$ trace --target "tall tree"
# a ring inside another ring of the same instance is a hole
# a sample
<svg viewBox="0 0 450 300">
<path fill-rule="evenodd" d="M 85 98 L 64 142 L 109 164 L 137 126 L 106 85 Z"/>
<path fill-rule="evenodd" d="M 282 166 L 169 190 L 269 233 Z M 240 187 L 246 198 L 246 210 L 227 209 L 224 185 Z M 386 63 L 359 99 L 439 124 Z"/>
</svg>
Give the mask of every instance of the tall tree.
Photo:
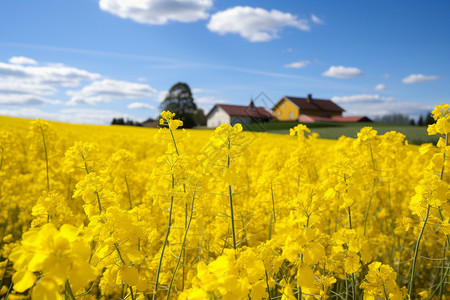
<svg viewBox="0 0 450 300">
<path fill-rule="evenodd" d="M 183 127 L 188 128 L 194 127 L 196 124 L 194 115 L 195 115 L 197 108 L 190 87 L 185 83 L 179 82 L 172 86 L 164 100 L 159 107 L 163 110 L 168 110 L 176 114 L 176 116 L 183 121 Z"/>
<path fill-rule="evenodd" d="M 195 120 L 197 125 L 202 126 L 206 126 L 207 122 L 207 119 L 202 108 L 198 108 L 195 114 Z"/>
<path fill-rule="evenodd" d="M 435 123 L 435 121 L 433 117 L 432 118 L 432 113 L 430 112 L 428 112 L 426 116 L 425 121 L 424 120 L 425 125 L 431 125 Z"/>
<path fill-rule="evenodd" d="M 424 126 L 424 121 L 422 116 L 420 116 L 417 124 L 419 126 Z"/>
</svg>

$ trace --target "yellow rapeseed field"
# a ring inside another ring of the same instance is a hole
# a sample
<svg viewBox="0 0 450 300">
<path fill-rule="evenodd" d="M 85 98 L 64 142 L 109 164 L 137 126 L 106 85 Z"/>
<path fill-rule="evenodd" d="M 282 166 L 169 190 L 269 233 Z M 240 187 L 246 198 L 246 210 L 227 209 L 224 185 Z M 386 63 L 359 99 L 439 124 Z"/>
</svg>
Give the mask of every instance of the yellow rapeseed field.
<svg viewBox="0 0 450 300">
<path fill-rule="evenodd" d="M 240 125 L 223 125 L 214 130 L 179 130 L 182 123 L 170 112 L 161 113 L 161 130 L 120 126 L 98 126 L 76 125 L 0 117 L 0 297 L 10 299 L 274 299 L 449 299 L 450 167 L 447 135 L 450 131 L 450 105 L 441 104 L 433 112 L 436 123 L 427 130 L 442 137 L 437 145 L 410 146 L 401 133 L 391 132 L 379 136 L 370 126 L 363 128 L 356 139 L 341 137 L 338 141 L 322 140 L 303 125 L 292 128 L 290 136 L 245 132 Z"/>
</svg>

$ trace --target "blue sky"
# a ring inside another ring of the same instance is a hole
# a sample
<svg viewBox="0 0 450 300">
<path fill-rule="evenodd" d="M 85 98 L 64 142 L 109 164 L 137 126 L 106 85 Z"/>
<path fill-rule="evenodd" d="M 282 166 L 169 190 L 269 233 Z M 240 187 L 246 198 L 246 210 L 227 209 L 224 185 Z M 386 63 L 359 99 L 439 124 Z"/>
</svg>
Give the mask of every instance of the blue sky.
<svg viewBox="0 0 450 300">
<path fill-rule="evenodd" d="M 108 124 L 114 116 L 141 121 L 158 115 L 160 102 L 172 85 L 180 81 L 188 84 L 193 91 L 197 105 L 208 111 L 215 103 L 246 104 L 262 92 L 275 103 L 285 95 L 303 97 L 310 93 L 316 98 L 334 100 L 346 110 L 346 115 L 367 115 L 372 117 L 396 112 L 416 117 L 429 111 L 437 104 L 448 102 L 450 94 L 450 1 L 323 1 L 137 0 L 5 0 L 0 2 L 0 115 L 4 115 L 79 123 Z M 258 98 L 257 104 L 264 105 Z"/>
</svg>

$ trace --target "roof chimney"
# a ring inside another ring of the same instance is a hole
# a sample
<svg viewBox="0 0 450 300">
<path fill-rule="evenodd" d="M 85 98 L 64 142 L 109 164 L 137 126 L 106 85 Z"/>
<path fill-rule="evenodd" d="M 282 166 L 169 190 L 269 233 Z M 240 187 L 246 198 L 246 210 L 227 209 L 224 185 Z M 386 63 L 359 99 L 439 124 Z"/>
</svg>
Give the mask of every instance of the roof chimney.
<svg viewBox="0 0 450 300">
<path fill-rule="evenodd" d="M 256 109 L 255 108 L 255 106 L 253 101 L 252 99 L 249 105 L 249 108 L 252 110 Z"/>
<path fill-rule="evenodd" d="M 312 94 L 308 94 L 307 97 L 307 102 L 310 103 L 312 102 Z"/>
</svg>

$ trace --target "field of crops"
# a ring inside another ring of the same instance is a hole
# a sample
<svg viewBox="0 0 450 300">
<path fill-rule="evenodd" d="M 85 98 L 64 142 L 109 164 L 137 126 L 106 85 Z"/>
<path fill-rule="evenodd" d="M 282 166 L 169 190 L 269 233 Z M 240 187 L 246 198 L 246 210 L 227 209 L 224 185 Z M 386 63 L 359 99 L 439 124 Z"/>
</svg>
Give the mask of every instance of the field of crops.
<svg viewBox="0 0 450 300">
<path fill-rule="evenodd" d="M 330 139 L 337 139 L 343 135 L 349 137 L 356 138 L 358 132 L 364 127 L 370 126 L 378 132 L 378 134 L 383 134 L 390 131 L 396 131 L 406 135 L 406 140 L 411 144 L 420 145 L 424 143 L 432 143 L 436 145 L 438 138 L 436 135 L 428 135 L 427 130 L 427 126 L 419 126 L 407 125 L 391 124 L 376 122 L 341 123 L 333 122 L 318 122 L 314 123 L 305 123 L 311 131 L 319 134 L 321 138 Z M 244 130 L 283 134 L 289 134 L 289 129 L 297 125 L 299 122 L 289 121 L 285 121 L 281 122 L 276 122 L 253 124 L 248 124 L 244 126 Z"/>
<path fill-rule="evenodd" d="M 291 135 L 243 132 L 241 125 L 223 125 L 215 130 L 180 130 L 181 123 L 171 113 L 162 112 L 161 130 L 118 126 L 84 126 L 0 117 L 0 260 L 1 298 L 16 299 L 242 299 L 449 299 L 449 251 L 450 215 L 449 168 L 447 135 L 450 131 L 450 105 L 440 105 L 433 112 L 437 123 L 429 128 L 429 133 L 441 135 L 437 147 L 427 144 L 420 146 L 407 145 L 401 133 L 390 132 L 380 135 L 370 127 L 363 128 L 355 139 L 343 137 L 336 141 L 323 140 L 314 134 L 305 137 L 306 127 L 299 125 L 291 130 Z"/>
</svg>

